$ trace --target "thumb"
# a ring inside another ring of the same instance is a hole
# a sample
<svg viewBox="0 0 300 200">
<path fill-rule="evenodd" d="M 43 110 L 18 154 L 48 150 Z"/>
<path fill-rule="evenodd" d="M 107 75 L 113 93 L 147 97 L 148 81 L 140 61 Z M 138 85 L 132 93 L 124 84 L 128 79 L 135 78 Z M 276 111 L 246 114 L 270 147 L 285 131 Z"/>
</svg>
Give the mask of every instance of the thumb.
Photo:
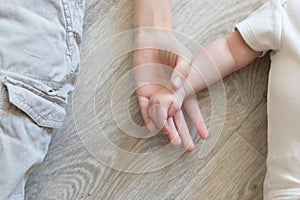
<svg viewBox="0 0 300 200">
<path fill-rule="evenodd" d="M 191 68 L 190 59 L 188 61 L 187 59 L 180 56 L 177 57 L 177 58 L 175 67 L 171 77 L 171 82 L 172 86 L 176 89 L 178 89 L 183 85 L 184 81 L 187 77 L 189 74 Z"/>
</svg>

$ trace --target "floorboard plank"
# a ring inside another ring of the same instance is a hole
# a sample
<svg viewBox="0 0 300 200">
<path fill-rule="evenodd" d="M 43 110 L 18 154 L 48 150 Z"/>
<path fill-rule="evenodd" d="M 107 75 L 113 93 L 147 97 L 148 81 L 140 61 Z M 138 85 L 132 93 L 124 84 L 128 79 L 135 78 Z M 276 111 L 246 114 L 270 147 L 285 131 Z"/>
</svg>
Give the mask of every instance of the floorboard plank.
<svg viewBox="0 0 300 200">
<path fill-rule="evenodd" d="M 212 199 L 216 200 L 233 199 L 246 200 L 262 199 L 262 182 L 265 171 L 265 169 L 260 167 L 265 165 L 265 158 L 245 140 L 236 133 L 228 141 L 220 150 L 195 177 L 191 180 L 189 185 L 184 189 L 176 199 L 196 199 L 207 200 Z"/>
</svg>

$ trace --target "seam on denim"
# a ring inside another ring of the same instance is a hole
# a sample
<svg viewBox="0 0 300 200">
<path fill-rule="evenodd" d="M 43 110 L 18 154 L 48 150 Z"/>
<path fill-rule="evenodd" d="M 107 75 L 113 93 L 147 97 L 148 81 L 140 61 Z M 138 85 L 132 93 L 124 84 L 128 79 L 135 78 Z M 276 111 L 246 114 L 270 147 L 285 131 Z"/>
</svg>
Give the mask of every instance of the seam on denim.
<svg viewBox="0 0 300 200">
<path fill-rule="evenodd" d="M 17 73 L 18 77 L 30 78 L 40 82 L 50 87 L 54 90 L 55 90 L 63 86 L 63 83 L 44 78 L 38 76 L 34 76 L 31 74 L 22 73 L 24 74 Z M 6 78 L 4 77 L 10 77 L 14 79 L 12 75 L 13 74 L 15 74 L 15 72 L 6 71 L 0 70 L 0 82 L 4 82 L 2 81 Z M 23 79 L 18 78 L 17 80 L 21 81 Z M 6 74 L 7 73 L 9 74 Z"/>
<path fill-rule="evenodd" d="M 72 39 L 73 33 L 73 26 L 71 13 L 70 8 L 68 2 L 68 0 L 62 0 L 62 3 L 65 17 L 66 27 L 66 37 L 68 49 L 70 54 L 72 55 L 73 51 L 73 43 Z"/>
<path fill-rule="evenodd" d="M 77 28 L 78 24 L 77 25 L 78 22 L 78 17 L 79 13 L 78 8 L 78 2 L 80 1 L 76 0 L 74 10 L 74 29 L 75 31 L 78 27 Z"/>
<path fill-rule="evenodd" d="M 77 7 L 78 3 L 78 0 L 75 1 L 75 2 L 73 14 L 73 28 L 74 28 L 72 33 L 72 37 L 73 45 L 77 45 L 75 43 L 75 31 L 77 27 L 76 28 L 77 24 L 77 17 L 78 11 Z M 72 57 L 72 64 L 71 73 L 73 73 L 76 69 L 77 67 L 75 62 L 76 62 L 75 56 L 76 56 L 75 52 L 77 49 L 76 50 L 74 46 L 73 47 L 73 51 L 71 55 Z"/>
<path fill-rule="evenodd" d="M 5 89 L 4 91 L 5 88 L 3 84 L 1 84 L 0 87 L 0 102 L 3 102 L 4 101 L 5 93 Z"/>
<path fill-rule="evenodd" d="M 76 59 L 77 56 L 80 56 L 80 52 L 74 52 L 80 50 L 80 45 L 82 37 L 78 31 L 79 30 L 79 26 L 78 23 L 80 22 L 79 17 L 79 4 L 82 4 L 82 1 L 78 0 L 76 0 L 75 3 L 73 17 L 73 25 L 74 29 L 73 31 L 73 35 L 72 40 L 73 38 L 73 44 L 72 61 L 72 68 L 71 73 L 74 73 L 78 71 L 78 67 L 79 63 L 77 61 L 81 59 L 79 58 Z M 76 44 L 76 49 L 75 47 Z"/>
<path fill-rule="evenodd" d="M 53 89 L 57 89 L 63 86 L 63 83 L 61 82 L 54 81 L 49 79 L 43 78 L 40 77 L 27 74 L 21 74 L 19 75 L 24 75 L 26 77 L 34 79 L 40 81 L 45 84 L 53 88 Z"/>
<path fill-rule="evenodd" d="M 1 91 L 0 92 L 1 93 L 0 96 L 0 110 L 4 111 L 8 110 L 9 106 L 9 102 L 7 96 L 7 92 L 5 87 L 3 83 L 1 83 L 0 88 Z"/>
</svg>

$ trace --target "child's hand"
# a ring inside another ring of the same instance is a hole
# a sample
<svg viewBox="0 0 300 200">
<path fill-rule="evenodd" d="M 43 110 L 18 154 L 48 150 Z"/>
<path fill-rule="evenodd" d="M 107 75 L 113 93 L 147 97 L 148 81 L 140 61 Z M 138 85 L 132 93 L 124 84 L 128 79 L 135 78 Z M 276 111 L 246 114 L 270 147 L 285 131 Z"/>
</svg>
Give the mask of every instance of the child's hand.
<svg viewBox="0 0 300 200">
<path fill-rule="evenodd" d="M 179 88 L 178 90 L 174 91 L 172 91 L 166 88 L 164 88 L 159 92 L 151 97 L 149 107 L 149 115 L 159 129 L 163 129 L 164 132 L 168 133 L 169 131 L 168 123 L 167 122 L 168 118 L 173 117 L 181 108 L 183 102 L 185 98 L 185 92 L 183 88 Z"/>
<path fill-rule="evenodd" d="M 196 96 L 192 95 L 188 97 L 185 97 L 184 89 L 181 88 L 174 92 L 164 87 L 159 93 L 154 94 L 150 100 L 150 104 L 149 115 L 153 122 L 168 135 L 172 144 L 176 146 L 183 144 L 183 145 L 187 151 L 192 151 L 194 148 L 194 144 L 189 131 L 182 112 L 181 107 L 183 103 L 186 110 L 191 119 L 194 123 L 196 127 L 197 131 L 202 139 L 207 139 L 208 135 L 208 131 L 204 120 L 202 116 Z M 173 128 L 175 127 L 174 122 L 175 122 L 177 130 Z M 169 120 L 173 118 L 175 121 L 171 120 Z"/>
</svg>

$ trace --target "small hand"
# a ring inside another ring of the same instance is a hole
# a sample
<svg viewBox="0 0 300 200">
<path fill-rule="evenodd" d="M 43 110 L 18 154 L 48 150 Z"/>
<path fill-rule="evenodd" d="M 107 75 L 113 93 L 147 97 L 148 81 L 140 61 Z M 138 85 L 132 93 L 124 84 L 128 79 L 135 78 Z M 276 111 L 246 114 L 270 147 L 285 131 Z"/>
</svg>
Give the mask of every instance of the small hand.
<svg viewBox="0 0 300 200">
<path fill-rule="evenodd" d="M 168 118 L 173 117 L 180 110 L 185 97 L 185 93 L 182 87 L 181 88 L 175 91 L 171 91 L 170 89 L 165 88 L 161 90 L 161 91 L 153 95 L 150 100 L 149 106 L 150 108 L 149 113 L 150 117 L 155 123 L 159 128 L 166 128 Z"/>
<path fill-rule="evenodd" d="M 152 96 L 150 100 L 150 108 L 149 113 L 150 117 L 155 123 L 158 127 L 163 129 L 166 132 L 171 132 L 172 130 L 168 123 L 168 119 L 171 117 L 178 118 L 178 113 L 181 113 L 181 106 L 184 101 L 184 106 L 188 114 L 196 126 L 197 131 L 202 139 L 206 139 L 208 135 L 206 125 L 201 112 L 199 106 L 197 99 L 194 95 L 185 98 L 185 93 L 180 88 L 174 93 L 165 88 L 158 93 Z"/>
</svg>

